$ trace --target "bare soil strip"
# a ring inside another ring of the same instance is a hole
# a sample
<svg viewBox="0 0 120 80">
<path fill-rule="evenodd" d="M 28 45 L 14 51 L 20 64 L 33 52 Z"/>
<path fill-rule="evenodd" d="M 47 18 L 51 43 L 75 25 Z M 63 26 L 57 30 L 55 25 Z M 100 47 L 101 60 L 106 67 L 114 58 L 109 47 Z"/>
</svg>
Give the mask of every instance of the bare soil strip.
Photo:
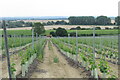
<svg viewBox="0 0 120 80">
<path fill-rule="evenodd" d="M 44 53 L 44 59 L 43 63 L 38 64 L 37 68 L 32 72 L 34 73 L 31 73 L 31 78 L 88 78 L 87 73 L 85 73 L 83 69 L 79 68 L 77 68 L 77 69 L 69 65 L 69 64 L 65 58 L 52 43 L 51 49 L 52 47 L 51 51 L 48 46 L 48 41 L 45 47 L 44 51 L 45 55 Z M 57 63 L 54 62 L 54 59 L 55 57 L 59 59 L 59 62 Z"/>
</svg>

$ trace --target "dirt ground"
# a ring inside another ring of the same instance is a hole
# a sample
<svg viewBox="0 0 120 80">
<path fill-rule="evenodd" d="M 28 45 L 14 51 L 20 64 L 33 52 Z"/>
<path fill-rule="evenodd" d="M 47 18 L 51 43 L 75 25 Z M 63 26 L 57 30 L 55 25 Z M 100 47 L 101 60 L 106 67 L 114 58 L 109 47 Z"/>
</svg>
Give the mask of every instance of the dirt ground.
<svg viewBox="0 0 120 80">
<path fill-rule="evenodd" d="M 49 49 L 48 45 L 48 41 L 46 47 L 45 45 L 44 54 L 44 59 L 43 63 L 38 64 L 37 68 L 35 69 L 31 76 L 31 78 L 88 78 L 88 77 L 85 72 L 84 73 L 82 69 L 77 70 L 79 69 L 74 68 L 68 64 L 68 63 L 64 56 L 60 53 L 56 47 L 52 44 L 51 49 Z M 59 60 L 59 62 L 57 63 L 54 62 L 54 58 L 57 57 Z"/>
<path fill-rule="evenodd" d="M 10 60 L 12 64 L 14 62 L 16 64 L 15 67 L 16 71 L 15 74 L 20 74 L 21 70 L 21 64 L 20 66 L 21 60 L 21 59 L 18 54 L 14 54 L 16 55 L 11 55 L 10 57 L 11 59 Z M 7 62 L 7 58 L 6 59 L 5 57 L 3 61 L 0 61 L 0 62 L 2 65 L 2 78 L 8 78 L 8 71 Z"/>
</svg>

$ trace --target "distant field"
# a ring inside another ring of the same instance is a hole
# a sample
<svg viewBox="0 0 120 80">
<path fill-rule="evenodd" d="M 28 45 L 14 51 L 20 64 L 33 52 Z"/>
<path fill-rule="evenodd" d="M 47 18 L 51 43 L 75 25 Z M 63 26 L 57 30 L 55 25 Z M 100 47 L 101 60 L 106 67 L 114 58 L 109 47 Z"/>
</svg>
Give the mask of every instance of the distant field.
<svg viewBox="0 0 120 80">
<path fill-rule="evenodd" d="M 49 21 L 55 21 L 53 22 L 60 21 L 62 20 L 22 20 L 25 22 L 45 22 L 45 23 Z M 111 20 L 111 23 L 114 23 L 115 21 L 116 20 Z M 69 20 L 65 20 L 63 21 L 69 22 Z"/>
<path fill-rule="evenodd" d="M 118 30 L 96 30 L 96 32 L 95 30 L 96 34 L 101 35 L 117 35 L 118 34 Z M 89 34 L 87 35 L 92 34 L 93 34 L 93 30 L 78 30 L 78 35 L 85 34 Z M 50 32 L 53 31 L 55 32 L 55 30 L 47 30 L 45 34 L 45 35 L 49 35 Z M 76 30 L 67 30 L 68 33 L 73 33 L 74 32 L 75 34 Z"/>
<path fill-rule="evenodd" d="M 93 25 L 50 25 L 48 26 L 44 26 L 46 30 L 50 30 L 51 29 L 60 27 L 63 28 L 67 29 L 74 28 L 78 26 L 80 26 L 82 28 L 92 28 L 93 26 L 96 27 L 102 27 L 100 28 L 105 29 L 105 27 L 111 28 L 116 27 L 118 26 L 101 26 L 95 25 L 97 26 Z M 32 27 L 22 27 L 20 28 L 8 28 L 8 30 L 31 30 Z M 0 28 L 0 30 L 1 30 L 1 29 Z"/>
<path fill-rule="evenodd" d="M 52 25 L 48 26 L 45 26 L 46 32 L 42 35 L 49 35 L 50 32 L 55 30 L 52 29 L 55 28 L 61 27 L 67 29 L 68 32 L 68 33 L 75 32 L 74 30 L 68 30 L 68 29 L 78 27 L 76 26 L 80 26 L 82 28 L 92 28 L 93 26 L 91 25 Z M 31 32 L 31 28 L 33 27 L 26 27 L 22 28 L 7 28 L 8 32 L 8 35 L 15 35 L 13 34 L 18 35 L 31 35 L 32 33 Z M 118 30 L 96 30 L 96 34 L 108 35 L 109 33 L 109 35 L 118 34 Z M 78 34 L 92 34 L 92 30 L 80 30 L 79 29 Z M 95 24 L 94 27 L 100 27 L 103 29 L 106 27 L 113 28 L 114 27 L 118 27 L 116 26 L 96 26 L 98 25 L 95 26 Z M 2 30 L 1 28 L 0 30 Z"/>
<path fill-rule="evenodd" d="M 77 28 L 75 27 L 80 26 L 82 28 L 87 28 L 98 27 L 102 27 L 100 28 L 105 29 L 105 27 L 112 28 L 117 26 L 105 26 L 93 25 L 48 25 L 50 26 L 45 26 L 46 31 L 47 30 L 60 27 L 63 28 L 68 29 L 73 28 Z"/>
<path fill-rule="evenodd" d="M 45 22 L 45 23 L 49 21 L 55 21 L 53 22 L 60 21 L 62 20 L 22 20 L 25 22 Z M 69 22 L 69 20 L 65 20 L 63 21 Z"/>
</svg>

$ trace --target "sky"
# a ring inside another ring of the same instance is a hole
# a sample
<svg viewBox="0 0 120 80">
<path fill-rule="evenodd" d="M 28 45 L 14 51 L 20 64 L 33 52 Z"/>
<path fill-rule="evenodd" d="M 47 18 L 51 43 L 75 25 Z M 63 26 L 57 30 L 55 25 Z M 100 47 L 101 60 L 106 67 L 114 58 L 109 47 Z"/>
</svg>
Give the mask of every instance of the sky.
<svg viewBox="0 0 120 80">
<path fill-rule="evenodd" d="M 34 16 L 98 16 L 102 15 L 107 16 L 117 16 L 118 14 L 118 3 L 120 0 L 0 0 L 0 17 L 21 17 L 25 16 L 23 17 Z"/>
</svg>

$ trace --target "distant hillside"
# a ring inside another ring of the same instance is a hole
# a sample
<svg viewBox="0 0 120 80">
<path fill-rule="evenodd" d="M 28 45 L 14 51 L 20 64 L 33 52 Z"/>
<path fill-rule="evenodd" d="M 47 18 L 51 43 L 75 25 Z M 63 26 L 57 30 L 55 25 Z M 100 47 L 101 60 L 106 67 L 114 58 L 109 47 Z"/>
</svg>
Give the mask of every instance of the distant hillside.
<svg viewBox="0 0 120 80">
<path fill-rule="evenodd" d="M 0 17 L 0 20 L 67 20 L 69 16 L 31 16 L 29 17 Z M 111 20 L 115 20 L 115 17 L 111 17 L 110 16 Z M 96 18 L 95 15 L 94 17 Z"/>
</svg>

